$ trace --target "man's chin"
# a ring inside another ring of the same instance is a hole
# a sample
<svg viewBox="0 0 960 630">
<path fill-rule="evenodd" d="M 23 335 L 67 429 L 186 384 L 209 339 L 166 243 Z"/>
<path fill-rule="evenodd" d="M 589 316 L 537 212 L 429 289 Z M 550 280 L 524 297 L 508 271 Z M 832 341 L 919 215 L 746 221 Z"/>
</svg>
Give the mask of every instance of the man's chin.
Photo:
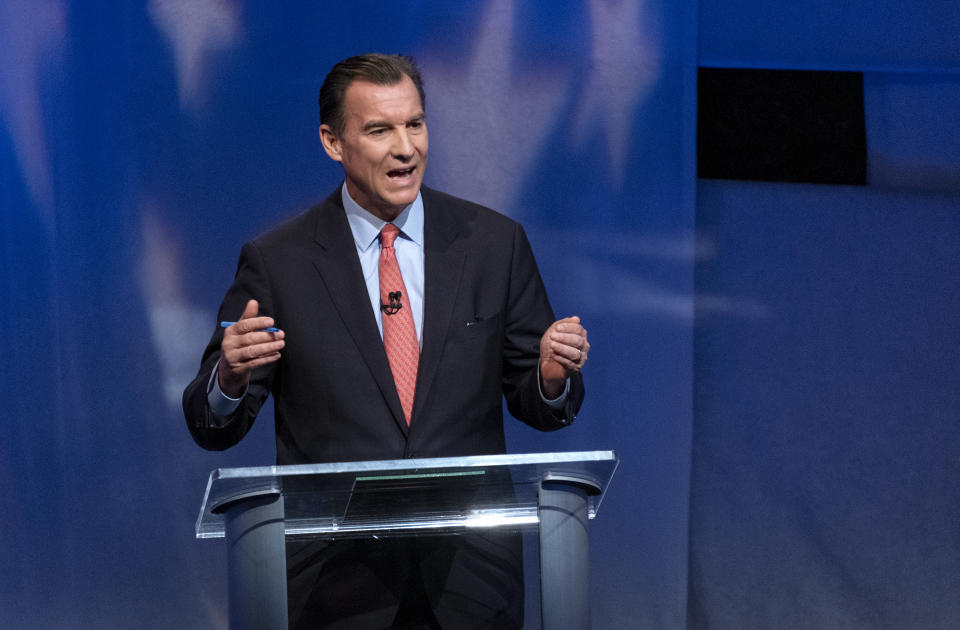
<svg viewBox="0 0 960 630">
<path fill-rule="evenodd" d="M 399 208 L 401 210 L 413 203 L 416 199 L 419 192 L 420 186 L 419 181 L 414 188 L 412 185 L 394 193 L 385 198 L 385 200 L 390 206 Z"/>
</svg>

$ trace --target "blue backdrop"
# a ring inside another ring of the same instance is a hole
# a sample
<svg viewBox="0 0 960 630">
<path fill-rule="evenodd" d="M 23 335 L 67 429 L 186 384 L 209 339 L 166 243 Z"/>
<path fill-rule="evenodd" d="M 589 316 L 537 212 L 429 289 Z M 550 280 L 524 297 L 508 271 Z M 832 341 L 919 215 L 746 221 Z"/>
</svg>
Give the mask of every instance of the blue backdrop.
<svg viewBox="0 0 960 630">
<path fill-rule="evenodd" d="M 616 448 L 625 461 L 595 529 L 595 604 L 598 627 L 617 627 L 643 617 L 676 626 L 683 618 L 692 344 L 693 118 L 693 7 L 657 2 L 440 2 L 263 3 L 234 0 L 155 0 L 121 3 L 15 0 L 0 7 L 0 147 L 2 178 L 4 377 L 9 392 L 0 427 L 1 627 L 216 627 L 224 625 L 224 549 L 215 542 L 193 540 L 192 528 L 207 474 L 214 467 L 272 463 L 272 417 L 266 412 L 241 445 L 225 453 L 206 453 L 191 443 L 178 405 L 182 388 L 192 378 L 243 241 L 327 194 L 341 181 L 342 171 L 322 154 L 317 137 L 316 91 L 329 66 L 343 57 L 371 50 L 415 54 L 424 70 L 431 141 L 430 185 L 489 205 L 525 223 L 557 314 L 581 314 L 594 346 L 587 375 L 588 401 L 573 429 L 545 436 L 510 421 L 508 441 L 512 452 Z"/>
<path fill-rule="evenodd" d="M 272 3 L 238 0 L 145 0 L 128 3 L 4 0 L 0 5 L 0 250 L 3 403 L 0 434 L 0 628 L 118 627 L 225 627 L 225 556 L 221 544 L 193 539 L 193 525 L 209 469 L 273 462 L 272 416 L 266 411 L 242 444 L 224 453 L 204 453 L 187 435 L 179 406 L 181 388 L 192 378 L 243 241 L 331 192 L 343 175 L 318 147 L 316 94 L 324 73 L 342 57 L 373 50 L 414 54 L 424 69 L 432 150 L 427 184 L 495 207 L 525 223 L 557 315 L 581 314 L 592 340 L 585 407 L 573 428 L 545 436 L 508 420 L 511 452 L 615 448 L 623 462 L 592 531 L 595 628 L 960 626 L 957 334 L 960 220 L 959 10 L 954 2 L 821 2 L 603 0 L 443 2 Z M 865 189 L 695 181 L 696 64 L 864 71 L 870 187 Z"/>
<path fill-rule="evenodd" d="M 689 628 L 954 628 L 960 626 L 960 459 L 960 379 L 958 278 L 960 274 L 960 127 L 955 113 L 960 103 L 959 4 L 934 0 L 916 2 L 700 0 L 700 60 L 701 65 L 863 71 L 868 173 L 866 188 L 704 181 L 697 189 L 697 236 L 713 253 L 696 264 L 697 304 L 722 300 L 737 307 L 724 316 L 698 309 L 694 361 L 694 429 L 690 515 Z"/>
</svg>

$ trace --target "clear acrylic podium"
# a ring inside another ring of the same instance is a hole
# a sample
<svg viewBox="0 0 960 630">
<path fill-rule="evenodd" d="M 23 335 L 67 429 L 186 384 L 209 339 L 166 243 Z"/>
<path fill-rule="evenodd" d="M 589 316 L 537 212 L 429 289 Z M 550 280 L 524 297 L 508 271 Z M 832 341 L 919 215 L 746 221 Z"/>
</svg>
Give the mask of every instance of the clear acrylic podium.
<svg viewBox="0 0 960 630">
<path fill-rule="evenodd" d="M 619 461 L 613 451 L 457 457 L 220 469 L 211 472 L 196 527 L 197 538 L 227 538 L 228 550 L 228 588 L 230 628 L 287 628 L 286 560 L 284 548 L 286 537 L 305 536 L 332 538 L 464 533 L 481 528 L 504 528 L 539 531 L 542 626 L 545 630 L 590 628 L 588 520 L 594 518 Z"/>
</svg>

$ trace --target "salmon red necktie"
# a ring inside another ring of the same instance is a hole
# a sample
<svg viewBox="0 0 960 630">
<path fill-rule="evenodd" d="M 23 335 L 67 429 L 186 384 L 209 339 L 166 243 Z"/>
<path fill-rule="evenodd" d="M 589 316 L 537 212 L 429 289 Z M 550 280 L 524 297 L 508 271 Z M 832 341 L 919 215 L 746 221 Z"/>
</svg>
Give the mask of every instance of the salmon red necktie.
<svg viewBox="0 0 960 630">
<path fill-rule="evenodd" d="M 411 422 L 419 358 L 419 347 L 407 290 L 404 284 L 395 253 L 394 242 L 400 230 L 392 224 L 386 224 L 380 232 L 381 250 L 379 261 L 379 283 L 384 345 L 407 425 Z"/>
</svg>

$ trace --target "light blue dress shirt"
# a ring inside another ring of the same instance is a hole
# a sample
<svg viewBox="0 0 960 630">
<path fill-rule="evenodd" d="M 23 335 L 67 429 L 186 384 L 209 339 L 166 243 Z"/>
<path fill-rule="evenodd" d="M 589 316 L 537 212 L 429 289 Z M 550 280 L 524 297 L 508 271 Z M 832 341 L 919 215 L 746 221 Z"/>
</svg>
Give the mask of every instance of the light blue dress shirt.
<svg viewBox="0 0 960 630">
<path fill-rule="evenodd" d="M 424 212 L 422 198 L 419 193 L 414 202 L 403 210 L 392 222 L 401 231 L 394 243 L 394 247 L 410 306 L 418 339 L 422 348 L 422 335 L 424 284 Z M 383 334 L 382 313 L 380 308 L 379 263 L 380 252 L 379 235 L 386 222 L 359 206 L 350 196 L 345 185 L 342 188 L 342 201 L 354 240 L 372 307 L 382 339 Z"/>
</svg>

